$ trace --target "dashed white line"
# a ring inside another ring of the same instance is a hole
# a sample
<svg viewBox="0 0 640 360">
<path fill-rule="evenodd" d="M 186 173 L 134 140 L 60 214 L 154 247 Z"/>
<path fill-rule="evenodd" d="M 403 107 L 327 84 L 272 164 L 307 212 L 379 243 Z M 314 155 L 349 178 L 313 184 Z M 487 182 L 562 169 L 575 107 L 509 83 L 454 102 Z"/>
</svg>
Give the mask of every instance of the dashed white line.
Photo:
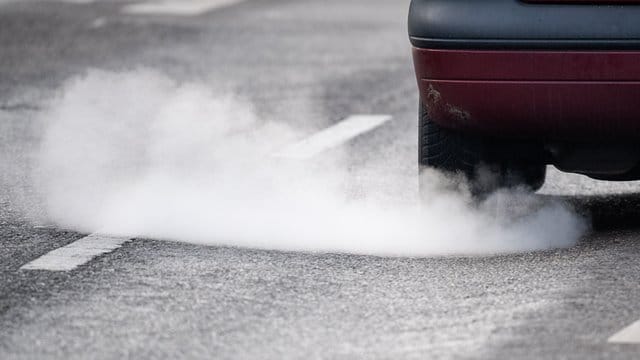
<svg viewBox="0 0 640 360">
<path fill-rule="evenodd" d="M 294 159 L 309 159 L 327 150 L 335 147 L 359 135 L 370 131 L 384 124 L 393 118 L 388 115 L 352 115 L 339 123 L 319 132 L 312 136 L 299 142 L 289 146 L 281 151 L 278 152 L 273 156 Z"/>
<path fill-rule="evenodd" d="M 98 29 L 103 27 L 107 25 L 107 19 L 103 17 L 100 17 L 95 19 L 90 23 L 89 27 L 92 29 Z"/>
<path fill-rule="evenodd" d="M 640 321 L 637 321 L 619 332 L 610 337 L 608 340 L 609 343 L 620 344 L 640 344 Z"/>
<path fill-rule="evenodd" d="M 91 3 L 97 1 L 95 0 L 44 0 L 42 1 L 55 2 L 62 3 L 81 4 L 86 4 Z M 18 3 L 22 1 L 23 0 L 0 0 L 0 5 L 9 3 Z"/>
<path fill-rule="evenodd" d="M 273 156 L 297 159 L 309 159 L 325 151 L 338 146 L 347 141 L 359 135 L 370 131 L 381 126 L 393 118 L 388 115 L 352 115 L 342 121 L 303 140 L 288 147 Z M 102 235 L 96 233 L 83 238 L 63 247 L 52 251 L 19 268 L 23 270 L 71 271 L 99 256 L 116 250 L 132 239 Z"/>
<path fill-rule="evenodd" d="M 177 15 L 190 16 L 199 15 L 212 10 L 223 7 L 232 5 L 240 2 L 244 0 L 158 0 L 154 1 L 147 1 L 139 3 L 127 5 L 122 8 L 122 12 L 128 14 L 166 15 Z"/>
<path fill-rule="evenodd" d="M 125 243 L 132 239 L 127 238 L 113 237 L 97 234 L 92 234 L 65 246 L 52 251 L 34 260 L 19 269 L 24 270 L 70 271 L 86 263 L 99 256 L 113 251 L 119 248 Z"/>
</svg>

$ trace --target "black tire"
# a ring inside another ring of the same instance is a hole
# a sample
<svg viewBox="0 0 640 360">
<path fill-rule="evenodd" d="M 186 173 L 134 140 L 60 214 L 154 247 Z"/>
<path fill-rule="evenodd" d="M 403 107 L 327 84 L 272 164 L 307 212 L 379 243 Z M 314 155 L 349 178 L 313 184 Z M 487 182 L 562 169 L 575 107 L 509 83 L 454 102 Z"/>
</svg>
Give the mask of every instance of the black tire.
<svg viewBox="0 0 640 360">
<path fill-rule="evenodd" d="M 489 193 L 499 188 L 526 187 L 533 191 L 537 191 L 544 184 L 546 173 L 546 164 L 539 162 L 526 163 L 519 161 L 501 159 L 499 155 L 508 152 L 507 148 L 501 148 L 499 142 L 491 142 L 491 145 L 480 136 L 460 132 L 442 127 L 430 120 L 427 109 L 421 101 L 419 119 L 419 163 L 421 168 L 433 168 L 445 172 L 462 174 L 468 181 L 471 192 L 476 195 Z"/>
</svg>

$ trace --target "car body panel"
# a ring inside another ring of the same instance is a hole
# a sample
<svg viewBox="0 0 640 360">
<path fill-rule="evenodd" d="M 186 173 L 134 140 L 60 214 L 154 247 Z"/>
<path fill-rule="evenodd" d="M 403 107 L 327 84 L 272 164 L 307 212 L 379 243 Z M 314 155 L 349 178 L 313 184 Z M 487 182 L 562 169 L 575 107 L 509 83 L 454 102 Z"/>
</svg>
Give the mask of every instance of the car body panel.
<svg viewBox="0 0 640 360">
<path fill-rule="evenodd" d="M 632 139 L 640 137 L 640 52 L 598 51 L 541 51 L 436 50 L 414 49 L 415 68 L 418 75 L 421 98 L 429 110 L 432 120 L 445 127 L 503 137 L 530 138 L 543 138 L 549 140 L 581 140 L 590 141 L 611 137 Z"/>
<path fill-rule="evenodd" d="M 486 80 L 543 80 L 566 81 L 640 81 L 640 51 L 555 51 L 529 50 L 507 51 L 485 50 L 457 50 L 425 49 L 413 48 L 415 67 L 418 78 L 423 79 L 451 79 Z"/>
<path fill-rule="evenodd" d="M 640 82 L 601 82 L 505 81 L 490 81 L 422 80 L 421 86 L 426 94 L 427 104 L 431 118 L 438 123 L 450 128 L 476 132 L 498 137 L 523 138 L 542 138 L 548 140 L 567 140 L 592 141 L 608 139 L 637 139 L 640 135 Z M 487 100 L 480 99 L 479 94 Z"/>
</svg>

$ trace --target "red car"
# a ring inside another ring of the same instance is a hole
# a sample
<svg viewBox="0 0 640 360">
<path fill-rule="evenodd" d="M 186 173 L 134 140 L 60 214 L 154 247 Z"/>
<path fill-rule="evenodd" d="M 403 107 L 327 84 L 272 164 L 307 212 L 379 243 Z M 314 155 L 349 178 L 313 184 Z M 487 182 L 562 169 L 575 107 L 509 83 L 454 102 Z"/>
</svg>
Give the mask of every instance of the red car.
<svg viewBox="0 0 640 360">
<path fill-rule="evenodd" d="M 412 0 L 409 19 L 409 31 L 420 92 L 419 163 L 423 166 L 465 174 L 476 190 L 484 191 L 489 187 L 525 184 L 536 190 L 544 183 L 546 164 L 552 164 L 563 171 L 577 173 L 604 180 L 639 180 L 640 173 L 640 0 L 597 1 L 559 0 Z M 485 167 L 493 174 L 489 183 L 482 174 Z"/>
</svg>

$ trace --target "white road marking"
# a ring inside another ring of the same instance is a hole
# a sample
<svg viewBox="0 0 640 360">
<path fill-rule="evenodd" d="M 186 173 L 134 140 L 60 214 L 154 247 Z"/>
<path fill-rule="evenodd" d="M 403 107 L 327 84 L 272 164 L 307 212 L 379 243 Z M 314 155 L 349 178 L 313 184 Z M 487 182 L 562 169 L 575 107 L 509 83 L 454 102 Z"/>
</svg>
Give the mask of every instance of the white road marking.
<svg viewBox="0 0 640 360">
<path fill-rule="evenodd" d="M 113 237 L 97 234 L 92 234 L 66 246 L 59 248 L 48 253 L 39 258 L 34 260 L 19 269 L 25 270 L 70 271 L 86 263 L 99 256 L 111 252 L 119 248 L 125 243 L 132 239 L 126 238 Z"/>
<path fill-rule="evenodd" d="M 123 7 L 122 12 L 129 14 L 167 15 L 179 15 L 188 16 L 199 15 L 212 10 L 241 2 L 242 0 L 157 0 L 153 1 L 147 1 L 135 4 L 131 4 Z"/>
<path fill-rule="evenodd" d="M 639 321 L 632 324 L 626 328 L 615 334 L 608 339 L 608 343 L 621 344 L 640 344 L 640 321 Z"/>
<path fill-rule="evenodd" d="M 273 156 L 297 159 L 309 159 L 320 153 L 337 146 L 359 135 L 379 127 L 392 119 L 390 115 L 352 115 L 344 120 L 301 141 L 288 147 Z M 132 239 L 103 235 L 96 233 L 83 238 L 61 248 L 56 249 L 19 268 L 25 270 L 71 271 L 99 256 L 116 250 Z"/>
<path fill-rule="evenodd" d="M 344 120 L 299 142 L 289 146 L 281 151 L 278 152 L 273 156 L 294 159 L 309 159 L 329 149 L 337 146 L 359 135 L 370 131 L 393 119 L 388 115 L 352 115 Z"/>
<path fill-rule="evenodd" d="M 96 1 L 94 0 L 45 0 L 43 1 L 56 2 L 68 3 L 79 4 L 86 4 L 91 3 Z M 20 0 L 0 0 L 0 6 L 1 4 L 10 3 L 16 3 L 22 1 Z"/>
<path fill-rule="evenodd" d="M 95 19 L 90 23 L 89 27 L 92 29 L 98 29 L 104 27 L 106 24 L 107 26 L 107 19 L 103 17 L 100 17 Z"/>
</svg>

